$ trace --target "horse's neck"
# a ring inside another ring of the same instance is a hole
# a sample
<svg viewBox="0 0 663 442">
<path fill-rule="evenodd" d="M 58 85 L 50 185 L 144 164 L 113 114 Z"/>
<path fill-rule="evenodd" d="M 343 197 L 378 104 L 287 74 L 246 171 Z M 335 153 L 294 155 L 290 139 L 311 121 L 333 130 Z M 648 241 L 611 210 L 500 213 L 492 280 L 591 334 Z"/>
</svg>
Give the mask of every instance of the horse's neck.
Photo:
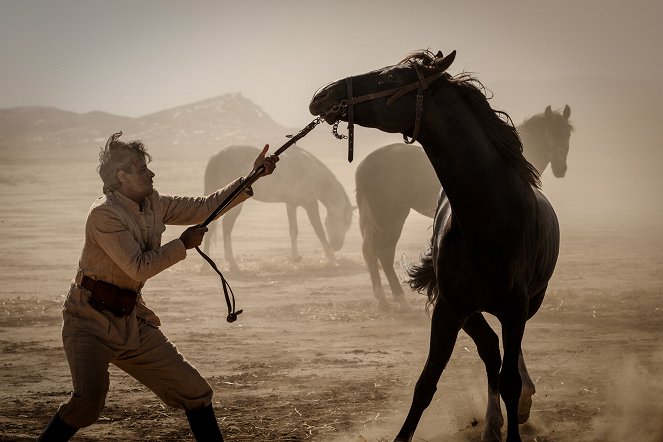
<svg viewBox="0 0 663 442">
<path fill-rule="evenodd" d="M 430 114 L 435 120 L 422 124 L 420 141 L 435 170 L 446 193 L 453 211 L 454 218 L 463 225 L 466 232 L 476 232 L 482 235 L 490 230 L 500 231 L 510 223 L 508 208 L 517 206 L 519 197 L 516 187 L 519 181 L 514 172 L 508 169 L 498 152 L 475 117 L 462 104 L 437 111 L 431 110 Z M 453 111 L 453 118 L 444 115 Z"/>
<path fill-rule="evenodd" d="M 549 162 L 549 157 L 546 150 L 545 133 L 545 129 L 543 125 L 530 120 L 518 126 L 518 130 L 523 144 L 523 153 L 526 158 L 537 170 L 540 174 L 544 171 Z"/>
<path fill-rule="evenodd" d="M 324 166 L 320 168 L 318 175 L 320 179 L 314 184 L 316 196 L 321 203 L 326 206 L 328 210 L 339 210 L 349 204 L 349 200 L 342 185 L 329 169 Z"/>
</svg>

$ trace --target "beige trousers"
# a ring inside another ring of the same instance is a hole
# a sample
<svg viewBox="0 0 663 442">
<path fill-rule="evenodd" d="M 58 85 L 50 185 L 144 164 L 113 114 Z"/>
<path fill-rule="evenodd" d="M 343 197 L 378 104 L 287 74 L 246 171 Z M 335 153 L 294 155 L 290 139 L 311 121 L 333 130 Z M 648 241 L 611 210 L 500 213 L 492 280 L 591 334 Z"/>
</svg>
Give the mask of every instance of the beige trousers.
<svg viewBox="0 0 663 442">
<path fill-rule="evenodd" d="M 74 390 L 69 400 L 61 405 L 58 412 L 62 420 L 73 427 L 80 428 L 91 425 L 98 419 L 104 406 L 109 386 L 108 366 L 112 363 L 139 381 L 155 393 L 163 402 L 172 407 L 188 410 L 204 407 L 211 403 L 213 393 L 211 387 L 193 366 L 179 353 L 175 347 L 158 328 L 139 320 L 140 347 L 135 350 L 118 350 L 105 345 L 101 339 L 94 335 L 81 330 L 63 337 L 64 346 L 71 372 Z"/>
</svg>

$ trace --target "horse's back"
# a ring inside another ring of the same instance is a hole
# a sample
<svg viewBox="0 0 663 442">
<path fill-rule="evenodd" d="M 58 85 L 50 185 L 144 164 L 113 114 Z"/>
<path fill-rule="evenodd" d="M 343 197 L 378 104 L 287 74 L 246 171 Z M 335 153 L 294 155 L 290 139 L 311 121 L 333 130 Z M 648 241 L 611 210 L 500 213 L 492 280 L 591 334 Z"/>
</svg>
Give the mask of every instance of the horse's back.
<svg viewBox="0 0 663 442">
<path fill-rule="evenodd" d="M 265 202 L 282 202 L 300 205 L 316 200 L 312 190 L 311 183 L 316 181 L 318 174 L 325 171 L 326 167 L 311 154 L 296 146 L 292 146 L 281 155 L 276 172 L 267 180 L 260 180 L 253 184 L 255 195 L 254 199 Z M 210 193 L 223 186 L 233 179 L 248 174 L 260 151 L 258 147 L 243 145 L 232 145 L 222 149 L 209 160 L 205 175 L 205 192 Z"/>
<path fill-rule="evenodd" d="M 208 162 L 205 173 L 205 193 L 209 194 L 224 186 L 230 181 L 249 172 L 246 168 L 250 168 L 260 151 L 257 147 L 245 145 L 232 145 L 222 149 L 211 157 Z"/>
<path fill-rule="evenodd" d="M 369 204 L 374 211 L 387 213 L 404 207 L 413 209 L 432 218 L 435 211 L 437 198 L 440 187 L 440 183 L 430 162 L 421 148 L 400 143 L 396 143 L 379 148 L 372 152 L 358 165 L 355 175 L 358 206 Z"/>
</svg>

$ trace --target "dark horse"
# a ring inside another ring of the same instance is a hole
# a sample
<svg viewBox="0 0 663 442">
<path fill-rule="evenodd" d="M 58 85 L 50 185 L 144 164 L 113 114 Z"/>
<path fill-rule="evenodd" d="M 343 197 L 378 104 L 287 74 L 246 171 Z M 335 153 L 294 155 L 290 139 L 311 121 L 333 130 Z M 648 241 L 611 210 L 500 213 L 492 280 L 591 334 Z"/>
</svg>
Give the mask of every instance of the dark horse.
<svg viewBox="0 0 663 442">
<path fill-rule="evenodd" d="M 526 322 L 540 307 L 557 259 L 559 247 L 559 229 L 556 216 L 550 204 L 538 189 L 540 184 L 538 172 L 522 155 L 522 145 L 515 128 L 504 114 L 491 109 L 478 81 L 465 73 L 454 77 L 445 72 L 455 58 L 455 51 L 445 57 L 424 51 L 412 54 L 398 64 L 332 83 L 315 92 L 309 111 L 331 123 L 352 117 L 357 124 L 407 136 L 420 142 L 446 193 L 450 210 L 442 203 L 436 213 L 430 251 L 410 273 L 412 287 L 426 291 L 433 306 L 429 355 L 415 388 L 411 407 L 396 441 L 411 441 L 421 416 L 432 400 L 439 378 L 452 353 L 459 332 L 462 328 L 473 340 L 486 367 L 488 382 L 488 406 L 482 440 L 500 440 L 503 421 L 499 400 L 500 394 L 506 405 L 508 442 L 521 441 L 518 425 L 528 419 L 534 387 L 525 367 L 521 346 Z M 500 354 L 499 339 L 481 313 L 486 311 L 499 319 L 502 329 L 503 361 Z"/>
<path fill-rule="evenodd" d="M 340 250 L 343 245 L 346 234 L 351 224 L 353 207 L 342 185 L 328 167 L 310 153 L 298 146 L 292 146 L 280 156 L 284 159 L 279 164 L 278 171 L 267 181 L 260 181 L 254 184 L 254 200 L 265 202 L 281 202 L 286 204 L 291 244 L 291 257 L 295 262 L 301 259 L 297 246 L 298 228 L 296 210 L 298 206 L 303 207 L 320 242 L 329 263 L 335 263 L 334 252 Z M 223 149 L 209 159 L 205 173 L 205 193 L 211 193 L 237 176 L 239 172 L 257 156 L 261 149 L 251 146 L 231 146 Z M 223 216 L 221 221 L 223 233 L 225 258 L 233 271 L 239 270 L 233 254 L 231 239 L 231 233 L 243 205 L 238 205 Z M 204 238 L 203 251 L 208 254 L 216 223 L 212 223 L 208 227 L 210 231 Z M 322 224 L 319 209 L 319 201 L 327 208 L 324 229 Z"/>
<path fill-rule="evenodd" d="M 357 167 L 355 176 L 357 205 L 359 210 L 359 223 L 363 239 L 362 252 L 371 278 L 374 296 L 378 299 L 381 308 L 385 308 L 387 304 L 380 276 L 378 262 L 382 267 L 394 299 L 407 309 L 404 292 L 393 266 L 397 243 L 410 209 L 433 219 L 437 207 L 440 183 L 430 162 L 421 148 L 400 143 L 396 143 L 379 148 L 369 154 Z M 524 156 L 541 174 L 550 163 L 555 177 L 563 177 L 567 169 L 566 161 L 569 149 L 569 141 L 573 127 L 569 121 L 570 108 L 567 104 L 562 112 L 553 111 L 548 105 L 543 112 L 527 119 L 517 127 L 522 140 Z"/>
</svg>

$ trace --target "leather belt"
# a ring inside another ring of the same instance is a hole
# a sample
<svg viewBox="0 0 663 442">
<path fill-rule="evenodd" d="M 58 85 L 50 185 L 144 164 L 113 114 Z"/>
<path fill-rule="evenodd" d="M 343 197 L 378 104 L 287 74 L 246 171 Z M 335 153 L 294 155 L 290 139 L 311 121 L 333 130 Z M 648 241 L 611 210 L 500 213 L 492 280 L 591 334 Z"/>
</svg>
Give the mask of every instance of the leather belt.
<svg viewBox="0 0 663 442">
<path fill-rule="evenodd" d="M 136 292 L 127 289 L 123 289 L 112 284 L 102 281 L 83 276 L 80 286 L 90 291 L 91 295 L 89 302 L 92 307 L 99 311 L 107 311 L 111 312 L 118 317 L 123 317 L 129 315 L 134 309 L 138 295 Z"/>
</svg>

